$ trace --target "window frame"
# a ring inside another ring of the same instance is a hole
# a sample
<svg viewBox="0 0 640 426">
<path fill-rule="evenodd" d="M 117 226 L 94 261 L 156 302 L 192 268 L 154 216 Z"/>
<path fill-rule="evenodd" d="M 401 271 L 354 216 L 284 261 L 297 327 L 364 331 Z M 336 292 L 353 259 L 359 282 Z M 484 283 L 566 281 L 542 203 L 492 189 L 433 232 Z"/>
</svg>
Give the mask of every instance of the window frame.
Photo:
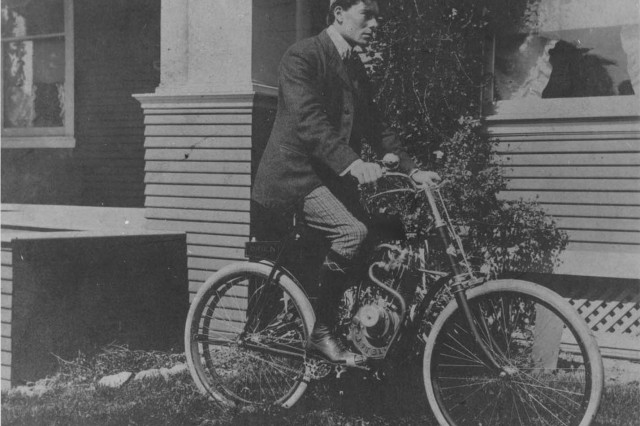
<svg viewBox="0 0 640 426">
<path fill-rule="evenodd" d="M 46 35 L 47 38 L 58 36 L 65 38 L 65 82 L 64 86 L 65 94 L 65 111 L 64 126 L 58 127 L 4 128 L 4 112 L 1 114 L 2 118 L 1 141 L 0 145 L 2 149 L 9 148 L 19 149 L 30 148 L 75 148 L 75 130 L 74 117 L 75 113 L 74 102 L 75 98 L 74 91 L 74 49 L 73 0 L 63 0 L 64 16 L 64 33 Z M 36 39 L 40 37 L 24 37 L 24 39 Z M 4 110 L 4 101 L 1 106 Z"/>
<path fill-rule="evenodd" d="M 494 102 L 495 86 L 492 77 L 483 88 L 482 97 L 481 115 L 489 122 L 495 122 L 511 120 L 521 120 L 574 119 L 601 117 L 640 117 L 640 94 L 617 96 L 573 97 L 561 98 L 502 100 Z M 495 56 L 496 34 L 488 34 L 485 39 L 485 74 L 493 76 L 495 72 Z"/>
</svg>

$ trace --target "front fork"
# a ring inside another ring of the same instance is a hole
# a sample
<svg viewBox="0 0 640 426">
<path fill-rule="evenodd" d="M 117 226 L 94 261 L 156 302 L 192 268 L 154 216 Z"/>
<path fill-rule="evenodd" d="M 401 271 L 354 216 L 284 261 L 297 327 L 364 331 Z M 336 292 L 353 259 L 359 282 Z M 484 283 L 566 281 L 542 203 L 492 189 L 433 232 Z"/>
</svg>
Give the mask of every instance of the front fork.
<svg viewBox="0 0 640 426">
<path fill-rule="evenodd" d="M 490 364 L 497 372 L 502 372 L 502 368 L 495 358 L 491 350 L 482 338 L 475 322 L 466 296 L 464 284 L 468 277 L 460 266 L 457 258 L 459 254 L 452 242 L 445 223 L 440 213 L 433 193 L 428 187 L 425 191 L 435 222 L 435 227 L 440 235 L 453 271 L 455 281 L 451 289 L 459 306 L 462 310 L 467 320 L 467 322 L 477 344 L 479 345 Z"/>
<path fill-rule="evenodd" d="M 468 274 L 464 273 L 458 262 L 455 249 L 452 244 L 444 223 L 440 223 L 436 228 L 440 234 L 445 245 L 448 257 L 454 273 L 454 283 L 451 287 L 451 290 L 454 295 L 458 305 L 466 317 L 467 323 L 476 342 L 489 362 L 490 366 L 498 373 L 502 372 L 503 368 L 496 359 L 491 349 L 481 335 L 470 308 L 467 297 L 466 292 L 467 287 L 465 285 L 469 279 Z"/>
</svg>

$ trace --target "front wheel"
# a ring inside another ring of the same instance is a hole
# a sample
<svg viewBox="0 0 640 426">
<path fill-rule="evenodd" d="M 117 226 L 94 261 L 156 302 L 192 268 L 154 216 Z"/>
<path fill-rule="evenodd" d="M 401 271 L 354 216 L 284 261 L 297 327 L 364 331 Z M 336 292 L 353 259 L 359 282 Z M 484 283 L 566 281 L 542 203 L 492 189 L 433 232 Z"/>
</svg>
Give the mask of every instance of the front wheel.
<svg viewBox="0 0 640 426">
<path fill-rule="evenodd" d="M 190 307 L 185 330 L 185 346 L 187 361 L 192 376 L 199 390 L 222 404 L 277 405 L 290 408 L 305 391 L 308 380 L 305 368 L 305 348 L 308 335 L 314 321 L 312 308 L 302 290 L 286 275 L 277 271 L 269 282 L 272 266 L 260 263 L 247 262 L 229 265 L 216 273 L 202 285 Z"/>
<path fill-rule="evenodd" d="M 468 291 L 467 296 L 472 315 L 481 336 L 500 368 L 492 366 L 470 332 L 467 318 L 454 299 L 442 312 L 434 324 L 427 340 L 423 363 L 424 382 L 429 403 L 439 423 L 445 425 L 589 425 L 596 415 L 603 389 L 603 367 L 598 347 L 586 324 L 573 308 L 556 293 L 533 283 L 515 280 L 500 280 L 490 282 Z"/>
</svg>

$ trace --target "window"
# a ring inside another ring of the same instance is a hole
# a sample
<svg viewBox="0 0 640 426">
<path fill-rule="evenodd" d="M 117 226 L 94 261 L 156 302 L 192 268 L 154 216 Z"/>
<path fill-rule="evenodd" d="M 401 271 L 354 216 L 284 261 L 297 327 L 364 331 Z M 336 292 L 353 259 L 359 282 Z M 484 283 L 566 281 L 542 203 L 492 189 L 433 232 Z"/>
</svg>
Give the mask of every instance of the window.
<svg viewBox="0 0 640 426">
<path fill-rule="evenodd" d="M 73 128 L 73 44 L 71 0 L 2 0 L 2 148 L 67 147 L 74 147 Z"/>
<path fill-rule="evenodd" d="M 606 108 L 611 115 L 640 114 L 640 7 L 637 0 L 608 0 L 605 8 L 600 0 L 529 0 L 518 31 L 496 35 L 494 40 L 492 69 L 494 76 L 494 84 L 491 96 L 497 111 L 508 109 L 513 112 L 521 105 L 522 111 L 535 112 L 535 104 L 541 113 L 554 114 L 554 106 L 559 105 L 564 112 L 569 105 L 581 105 L 572 112 L 577 115 L 591 116 L 598 109 Z"/>
</svg>

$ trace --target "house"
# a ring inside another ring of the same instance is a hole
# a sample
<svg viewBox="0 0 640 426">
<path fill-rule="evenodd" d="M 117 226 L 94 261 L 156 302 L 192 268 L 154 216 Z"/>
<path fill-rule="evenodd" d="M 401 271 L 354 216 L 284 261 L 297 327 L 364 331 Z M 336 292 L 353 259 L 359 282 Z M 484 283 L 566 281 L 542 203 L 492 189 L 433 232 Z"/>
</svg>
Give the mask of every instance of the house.
<svg viewBox="0 0 640 426">
<path fill-rule="evenodd" d="M 67 205 L 98 209 L 76 214 L 98 218 L 102 208 L 133 209 L 119 211 L 156 238 L 186 236 L 187 254 L 185 284 L 192 295 L 209 275 L 231 261 L 243 259 L 243 247 L 251 232 L 249 197 L 253 172 L 269 132 L 276 106 L 277 63 L 285 49 L 295 41 L 322 29 L 328 1 L 304 0 L 130 0 L 100 1 L 48 0 L 40 2 L 3 1 L 3 51 L 12 58 L 3 69 L 2 207 L 22 208 L 26 205 Z M 640 358 L 640 269 L 636 260 L 640 244 L 639 222 L 640 108 L 638 92 L 638 16 L 634 0 L 618 0 L 602 14 L 593 0 L 540 0 L 544 7 L 564 7 L 561 20 L 547 22 L 541 37 L 531 42 L 539 49 L 524 59 L 533 63 L 522 75 L 511 75 L 500 60 L 514 60 L 508 40 L 493 38 L 489 62 L 496 74 L 501 73 L 489 98 L 498 100 L 486 114 L 489 131 L 502 141 L 500 149 L 512 180 L 505 198 L 536 198 L 569 233 L 571 243 L 556 274 L 534 278 L 563 292 L 587 319 L 607 355 Z M 559 76 L 540 77 L 553 61 L 562 59 L 559 47 L 578 36 L 589 49 L 603 31 L 607 34 L 603 56 L 614 39 L 618 66 L 599 64 L 607 70 L 616 68 L 614 92 L 601 96 L 562 94 Z M 11 344 L 12 300 L 12 241 L 3 239 L 3 340 Z M 3 343 L 3 386 L 10 381 L 11 354 Z M 24 32 L 24 13 L 33 13 L 37 33 Z M 544 77 L 557 82 L 557 94 L 545 93 Z M 588 11 L 578 20 L 571 18 L 576 7 Z M 33 232 L 25 223 L 16 226 L 20 232 Z M 17 56 L 33 58 L 29 61 L 16 60 Z M 501 84 L 516 79 L 518 85 Z"/>
<path fill-rule="evenodd" d="M 46 376 L 57 366 L 56 356 L 68 359 L 115 341 L 134 348 L 161 349 L 181 346 L 182 326 L 189 305 L 186 285 L 186 242 L 184 233 L 144 229 L 144 126 L 142 109 L 131 94 L 155 90 L 160 79 L 160 1 L 85 1 L 55 0 L 22 1 L 2 0 L 3 99 L 2 112 L 2 389 Z"/>
<path fill-rule="evenodd" d="M 610 0 L 604 10 L 601 2 L 590 0 L 540 0 L 521 34 L 497 34 L 490 42 L 489 69 L 495 75 L 494 84 L 485 98 L 491 101 L 486 116 L 488 131 L 500 141 L 499 148 L 510 182 L 502 196 L 508 199 L 535 199 L 569 235 L 569 244 L 561 256 L 562 263 L 551 276 L 533 278 L 553 287 L 568 297 L 596 334 L 604 355 L 640 359 L 640 191 L 640 4 L 634 0 Z"/>
</svg>

